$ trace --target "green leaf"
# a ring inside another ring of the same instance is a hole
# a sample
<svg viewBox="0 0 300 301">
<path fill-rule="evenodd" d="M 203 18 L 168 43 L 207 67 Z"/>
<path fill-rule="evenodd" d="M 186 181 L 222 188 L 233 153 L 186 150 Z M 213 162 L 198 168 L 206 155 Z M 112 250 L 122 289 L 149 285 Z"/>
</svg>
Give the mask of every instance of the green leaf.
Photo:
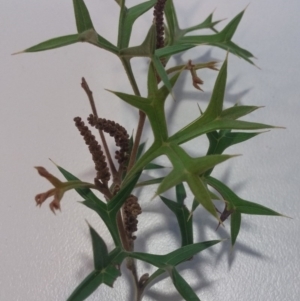
<svg viewBox="0 0 300 301">
<path fill-rule="evenodd" d="M 210 193 L 202 179 L 201 180 L 199 176 L 193 176 L 189 178 L 188 184 L 197 201 L 210 213 L 216 218 L 219 220 L 219 218 L 217 214 L 216 209 L 213 203 L 211 198 Z"/>
<path fill-rule="evenodd" d="M 158 184 L 162 182 L 162 180 L 166 177 L 159 177 L 161 178 L 156 178 L 149 180 L 137 183 L 136 187 L 148 186 L 149 185 Z"/>
<path fill-rule="evenodd" d="M 16 53 L 15 54 L 26 52 L 36 52 L 43 51 L 47 50 L 61 47 L 73 44 L 79 42 L 79 35 L 77 34 L 73 34 L 75 35 L 71 35 L 63 36 L 51 39 L 26 49 L 26 50 Z"/>
<path fill-rule="evenodd" d="M 141 253 L 137 252 L 127 253 L 127 256 L 140 260 L 147 262 L 151 264 L 160 268 L 167 268 L 171 266 L 175 266 L 189 259 L 198 253 L 222 241 L 220 240 L 214 240 L 210 241 L 202 242 L 185 246 L 178 249 L 165 255 L 157 255 L 146 253 Z"/>
<path fill-rule="evenodd" d="M 239 197 L 231 190 L 224 184 L 218 180 L 212 177 L 208 177 L 204 179 L 206 182 L 220 193 L 224 199 L 230 203 L 235 211 L 246 214 L 258 215 L 281 216 L 283 216 L 281 214 L 273 210 L 259 204 L 258 204 L 244 200 Z"/>
<path fill-rule="evenodd" d="M 258 204 L 244 200 L 239 197 L 223 183 L 212 177 L 207 177 L 206 182 L 220 193 L 224 199 L 228 202 L 228 206 L 233 212 L 231 215 L 231 242 L 233 246 L 236 241 L 240 229 L 241 219 L 241 213 L 247 214 L 258 215 L 279 216 L 283 216 L 282 215 L 273 210 L 259 204 Z"/>
<path fill-rule="evenodd" d="M 124 48 L 128 47 L 132 30 L 133 25 L 136 20 L 143 14 L 153 7 L 156 3 L 158 1 L 154 0 L 150 0 L 152 1 L 147 1 L 139 4 L 128 9 L 126 9 L 122 18 L 119 28 L 119 36 L 120 42 L 119 40 L 118 44 L 120 48 Z"/>
<path fill-rule="evenodd" d="M 186 33 L 197 30 L 209 28 L 215 32 L 217 32 L 214 28 L 214 26 L 221 22 L 222 20 L 215 21 L 211 20 L 213 19 L 213 13 L 211 13 L 203 22 L 197 25 L 184 29 L 184 33 Z"/>
<path fill-rule="evenodd" d="M 106 210 L 106 204 L 102 201 L 88 188 L 78 188 L 76 189 L 75 189 L 80 196 L 84 199 L 96 204 L 102 209 L 100 210 Z M 60 166 L 58 165 L 56 165 L 56 166 L 63 175 L 68 181 L 73 181 L 80 180 L 69 172 Z"/>
<path fill-rule="evenodd" d="M 221 118 L 224 119 L 229 119 L 234 120 L 251 113 L 252 112 L 260 108 L 261 107 L 255 106 L 234 106 L 232 107 L 231 107 L 222 111 L 220 115 Z"/>
<path fill-rule="evenodd" d="M 175 36 L 179 30 L 179 27 L 176 13 L 175 8 L 173 2 L 173 0 L 167 0 L 165 6 L 164 11 L 169 33 L 169 39 L 170 37 L 169 44 L 173 44 Z"/>
<path fill-rule="evenodd" d="M 231 243 L 232 247 L 233 247 L 235 243 L 240 230 L 241 222 L 241 213 L 236 211 L 231 214 Z"/>
<path fill-rule="evenodd" d="M 96 231 L 89 225 L 90 232 L 92 240 L 93 250 L 94 263 L 94 267 L 96 270 L 100 270 L 106 267 L 106 265 L 108 261 L 108 252 L 106 244 Z"/>
<path fill-rule="evenodd" d="M 107 40 L 98 34 L 97 33 L 98 40 L 97 38 L 97 43 L 95 45 L 114 54 L 119 55 L 119 49 Z"/>
<path fill-rule="evenodd" d="M 185 36 L 181 38 L 176 42 L 180 44 L 199 45 L 209 45 L 218 47 L 230 52 L 244 59 L 253 65 L 253 62 L 249 59 L 254 56 L 248 51 L 239 47 L 238 45 L 234 44 L 231 40 L 235 32 L 244 13 L 244 10 L 236 16 L 236 17 L 232 19 L 226 27 L 220 32 L 216 34 L 210 35 L 205 35 Z"/>
<path fill-rule="evenodd" d="M 175 215 L 177 219 L 180 230 L 181 236 L 181 246 L 183 246 L 188 245 L 193 243 L 193 222 L 191 217 L 190 219 L 190 213 L 189 211 L 183 203 L 180 204 L 170 200 L 162 196 L 160 196 L 161 199 L 164 203 Z"/>
<path fill-rule="evenodd" d="M 146 165 L 144 169 L 147 170 L 160 169 L 165 168 L 165 166 L 159 165 L 154 163 L 150 163 Z"/>
<path fill-rule="evenodd" d="M 228 62 L 227 57 L 220 70 L 215 83 L 216 90 L 214 87 L 213 92 L 210 101 L 206 110 L 205 111 L 205 117 L 208 118 L 212 119 L 216 118 L 220 116 L 222 112 L 224 96 L 225 94 L 227 75 L 227 66 Z"/>
<path fill-rule="evenodd" d="M 87 30 L 95 28 L 94 27 L 87 8 L 83 0 L 73 0 L 74 11 L 76 20 L 76 22 L 78 33 L 81 33 Z"/>
<path fill-rule="evenodd" d="M 156 30 L 155 25 L 152 25 L 149 30 L 145 39 L 141 45 L 127 48 L 124 48 L 120 50 L 120 56 L 125 58 L 142 57 L 152 57 L 155 51 L 156 43 Z"/>
<path fill-rule="evenodd" d="M 108 211 L 108 205 L 103 202 L 96 197 L 96 196 L 90 189 L 86 188 L 77 188 L 76 191 L 83 197 L 85 201 L 82 202 L 82 204 L 95 211 L 101 218 L 107 227 L 117 247 L 121 245 L 121 241 L 119 235 L 118 228 L 116 223 L 116 219 L 115 216 L 111 217 Z M 72 181 L 77 180 L 79 179 L 61 167 L 57 165 L 56 164 L 57 167 L 68 181 Z"/>
<path fill-rule="evenodd" d="M 219 219 L 214 205 L 211 200 L 210 195 L 206 187 L 206 186 L 200 178 L 199 175 L 201 175 L 214 166 L 223 162 L 228 159 L 232 157 L 228 155 L 214 155 L 195 158 L 190 157 L 179 145 L 170 144 L 164 148 L 164 153 L 167 155 L 173 166 L 173 170 L 165 177 L 159 186 L 156 192 L 156 196 L 157 195 L 161 194 L 174 186 L 182 182 L 187 182 L 191 190 L 198 201 L 203 205 L 205 209 L 218 219 Z"/>
<path fill-rule="evenodd" d="M 108 259 L 104 268 L 98 270 L 96 269 L 85 278 L 78 286 L 73 292 L 67 300 L 68 301 L 83 301 L 89 296 L 103 283 L 111 287 L 116 279 L 120 274 L 119 267 L 126 255 L 120 248 L 116 248 L 109 254 Z"/>
<path fill-rule="evenodd" d="M 184 185 L 183 183 L 178 183 L 180 184 L 176 185 L 176 196 L 177 202 L 179 205 L 183 205 L 186 198 L 187 197 Z"/>
<path fill-rule="evenodd" d="M 128 197 L 132 192 L 140 176 L 141 172 L 140 172 L 136 174 L 135 174 L 127 184 L 121 188 L 121 189 L 109 202 L 107 206 L 108 211 L 109 213 L 112 217 L 116 217 L 117 213 L 120 209 Z"/>
<path fill-rule="evenodd" d="M 154 54 L 151 58 L 157 72 L 160 78 L 164 84 L 167 88 L 170 93 L 172 92 L 172 85 L 170 81 L 169 80 L 168 76 L 164 67 L 159 58 L 155 55 Z"/>
<path fill-rule="evenodd" d="M 118 49 L 108 41 L 99 35 L 92 29 L 84 32 L 80 34 L 78 34 L 63 36 L 51 39 L 48 40 L 26 49 L 23 51 L 15 53 L 15 54 L 27 52 L 39 52 L 66 46 L 79 42 L 88 42 L 99 47 L 118 55 Z"/>
<path fill-rule="evenodd" d="M 182 144 L 204 134 L 217 130 L 223 130 L 221 129 L 227 130 L 231 129 L 242 130 L 257 130 L 277 128 L 275 126 L 259 123 L 249 122 L 237 120 L 223 120 L 217 119 L 203 124 L 201 121 L 203 120 L 198 120 L 184 128 L 183 130 L 179 131 L 171 137 L 169 139 L 170 142 L 175 143 Z"/>
<path fill-rule="evenodd" d="M 168 138 L 168 134 L 166 121 L 164 109 L 164 105 L 167 98 L 169 94 L 169 89 L 165 84 L 159 89 L 154 89 L 155 86 L 153 83 L 153 67 L 150 63 L 149 70 L 148 83 L 148 87 L 152 87 L 153 89 L 149 89 L 147 98 L 142 97 L 134 95 L 111 91 L 110 91 L 129 104 L 141 110 L 146 114 L 149 119 L 153 132 L 157 144 L 161 145 L 161 142 L 166 140 Z M 171 88 L 175 85 L 182 71 L 178 72 L 169 79 L 168 80 Z M 145 163 L 147 164 L 152 161 Z"/>
<path fill-rule="evenodd" d="M 194 45 L 186 45 L 174 44 L 176 45 L 172 45 L 161 48 L 155 50 L 155 54 L 158 58 L 162 58 L 170 56 L 187 50 L 192 48 L 196 46 Z"/>
<path fill-rule="evenodd" d="M 167 269 L 174 285 L 177 290 L 182 297 L 187 301 L 200 301 L 200 299 L 199 299 L 194 291 L 181 275 L 180 275 L 176 269 L 177 268 L 172 267 L 172 268 Z"/>
<path fill-rule="evenodd" d="M 229 130 L 223 130 L 218 132 L 216 131 L 212 131 L 214 132 L 207 133 L 208 139 L 209 137 L 210 145 L 207 154 L 222 154 L 224 150 L 233 145 L 236 144 L 246 141 L 262 133 L 263 132 L 232 132 Z"/>
<path fill-rule="evenodd" d="M 95 211 L 101 218 L 107 227 L 113 239 L 116 246 L 121 246 L 121 240 L 119 235 L 117 223 L 115 218 L 111 216 L 110 215 L 108 211 L 106 203 L 104 208 L 93 202 L 88 199 L 84 201 L 83 200 L 82 204 Z"/>
<path fill-rule="evenodd" d="M 222 154 L 224 150 L 233 145 L 236 144 L 243 142 L 256 136 L 263 132 L 254 132 L 250 133 L 244 132 L 231 132 L 231 130 L 222 130 L 218 132 L 216 131 L 215 131 L 207 133 L 207 136 L 209 140 L 209 147 L 207 153 L 207 155 L 216 154 Z M 205 173 L 205 177 L 206 176 L 210 175 L 213 170 L 213 168 L 212 168 Z"/>
<path fill-rule="evenodd" d="M 141 156 L 143 154 L 145 146 L 145 142 L 144 142 L 140 144 L 138 148 L 136 156 L 136 160 L 138 160 Z"/>
<path fill-rule="evenodd" d="M 207 108 L 201 116 L 176 133 L 167 140 L 171 143 L 181 144 L 204 134 L 218 130 L 229 130 L 233 129 L 242 130 L 256 130 L 274 128 L 274 126 L 258 123 L 249 122 L 237 120 L 233 120 L 232 118 L 237 118 L 249 113 L 259 107 L 249 106 L 236 106 L 222 111 L 226 84 L 227 70 L 227 59 L 226 59 L 218 75 L 213 91 L 211 99 Z"/>
</svg>

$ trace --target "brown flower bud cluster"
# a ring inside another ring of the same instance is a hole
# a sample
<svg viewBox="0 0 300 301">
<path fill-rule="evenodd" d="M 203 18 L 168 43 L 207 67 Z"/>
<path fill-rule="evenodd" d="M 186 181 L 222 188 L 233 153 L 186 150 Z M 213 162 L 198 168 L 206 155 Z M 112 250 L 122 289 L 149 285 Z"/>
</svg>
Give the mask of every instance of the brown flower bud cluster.
<svg viewBox="0 0 300 301">
<path fill-rule="evenodd" d="M 105 160 L 105 157 L 101 149 L 101 147 L 96 140 L 95 137 L 84 123 L 81 119 L 80 117 L 76 117 L 75 119 L 74 117 L 75 124 L 83 138 L 84 138 L 85 142 L 88 146 L 94 162 L 97 173 L 96 179 L 101 181 L 106 185 L 110 179 L 110 173 Z"/>
<path fill-rule="evenodd" d="M 138 202 L 138 198 L 134 195 L 130 195 L 124 204 L 123 212 L 124 216 L 124 219 L 125 229 L 130 240 L 136 240 L 136 236 L 131 235 L 136 231 L 137 231 L 137 226 L 138 222 L 137 217 L 142 212 L 140 206 Z"/>
<path fill-rule="evenodd" d="M 97 119 L 94 115 L 90 114 L 88 118 L 89 124 L 107 133 L 111 136 L 114 137 L 116 146 L 120 147 L 120 150 L 116 151 L 115 156 L 115 157 L 120 165 L 124 164 L 128 159 L 129 157 L 129 136 L 125 128 L 120 125 L 121 124 L 116 123 L 113 121 L 102 118 Z"/>
<path fill-rule="evenodd" d="M 155 6 L 154 5 L 154 10 L 153 14 L 155 19 L 156 31 L 156 47 L 157 49 L 165 47 L 164 46 L 164 19 L 163 17 L 166 0 L 158 0 Z"/>
</svg>

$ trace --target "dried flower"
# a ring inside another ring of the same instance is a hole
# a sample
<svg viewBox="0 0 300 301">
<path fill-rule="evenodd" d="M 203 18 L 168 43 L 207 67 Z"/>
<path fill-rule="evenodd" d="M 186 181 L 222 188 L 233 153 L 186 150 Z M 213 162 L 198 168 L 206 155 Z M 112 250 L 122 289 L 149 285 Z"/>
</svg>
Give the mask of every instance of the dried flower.
<svg viewBox="0 0 300 301">
<path fill-rule="evenodd" d="M 156 47 L 157 49 L 165 47 L 164 46 L 164 21 L 163 17 L 166 0 L 158 0 L 155 6 L 154 7 L 154 12 L 153 12 L 156 28 Z"/>
<path fill-rule="evenodd" d="M 190 70 L 191 76 L 192 76 L 193 86 L 197 89 L 201 91 L 203 91 L 199 85 L 203 84 L 203 81 L 198 77 L 195 69 L 195 65 L 193 65 L 191 60 L 189 60 L 187 65 L 186 68 L 186 69 Z M 213 68 L 213 66 L 209 66 L 208 68 Z"/>
<path fill-rule="evenodd" d="M 83 136 L 86 143 L 89 147 L 89 150 L 92 155 L 93 160 L 95 164 L 95 168 L 97 172 L 96 180 L 101 180 L 104 185 L 107 186 L 107 184 L 110 179 L 110 173 L 105 160 L 105 157 L 98 142 L 96 141 L 95 137 L 84 123 L 81 119 L 80 117 L 76 117 L 75 119 L 74 117 L 75 124 L 79 131 L 82 136 Z"/>
<path fill-rule="evenodd" d="M 127 233 L 128 239 L 133 240 L 137 238 L 131 234 L 137 231 L 137 226 L 138 222 L 137 217 L 142 212 L 140 206 L 138 202 L 138 198 L 134 195 L 130 195 L 125 202 L 123 210 L 124 218 L 125 229 Z"/>
<path fill-rule="evenodd" d="M 61 182 L 60 180 L 51 174 L 43 167 L 38 166 L 40 167 L 35 167 L 40 175 L 48 180 L 48 181 L 55 187 L 43 193 L 38 194 L 35 196 L 35 200 L 37 204 L 37 206 L 41 206 L 48 197 L 54 196 L 53 200 L 52 201 L 49 206 L 50 206 L 51 211 L 55 214 L 55 210 L 61 210 L 60 206 L 60 202 L 65 192 L 72 189 L 81 188 L 85 187 L 94 188 L 94 185 L 89 183 L 78 181 Z"/>
<path fill-rule="evenodd" d="M 116 123 L 113 121 L 102 118 L 97 119 L 94 115 L 90 114 L 88 118 L 89 124 L 107 133 L 111 136 L 114 137 L 116 146 L 120 147 L 120 150 L 116 151 L 116 153 L 115 157 L 120 165 L 124 165 L 124 163 L 128 160 L 129 154 L 129 136 L 125 128 L 120 125 L 121 124 Z"/>
</svg>

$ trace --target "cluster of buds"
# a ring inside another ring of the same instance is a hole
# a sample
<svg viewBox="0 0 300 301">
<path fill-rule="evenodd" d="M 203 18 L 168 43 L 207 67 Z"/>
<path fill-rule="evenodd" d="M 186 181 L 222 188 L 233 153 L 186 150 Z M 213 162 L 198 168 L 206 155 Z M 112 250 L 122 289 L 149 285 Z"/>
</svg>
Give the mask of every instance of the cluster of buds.
<svg viewBox="0 0 300 301">
<path fill-rule="evenodd" d="M 154 20 L 156 27 L 156 47 L 157 49 L 165 47 L 164 46 L 164 21 L 163 17 L 166 0 L 158 0 L 155 6 L 154 7 L 154 11 L 153 16 L 154 14 Z"/>
<path fill-rule="evenodd" d="M 128 238 L 132 241 L 136 239 L 136 236 L 133 236 L 133 233 L 137 231 L 137 226 L 138 222 L 137 217 L 142 212 L 140 206 L 138 202 L 138 198 L 134 195 L 130 195 L 124 204 L 123 212 L 124 216 L 124 222 L 125 228 Z"/>
<path fill-rule="evenodd" d="M 113 121 L 102 118 L 97 118 L 93 115 L 91 113 L 88 118 L 89 124 L 100 130 L 102 130 L 107 133 L 111 136 L 114 137 L 115 143 L 120 149 L 115 153 L 115 157 L 118 161 L 119 164 L 123 166 L 127 161 L 129 157 L 129 136 L 125 128 L 120 125 L 121 124 L 116 123 Z"/>
<path fill-rule="evenodd" d="M 110 173 L 106 162 L 105 157 L 98 142 L 96 141 L 95 137 L 84 123 L 81 119 L 80 117 L 76 117 L 75 119 L 74 117 L 75 124 L 78 129 L 80 133 L 83 137 L 85 141 L 89 148 L 89 150 L 92 155 L 93 160 L 95 164 L 95 168 L 97 172 L 96 180 L 101 181 L 104 185 L 108 185 L 107 184 L 110 179 Z"/>
</svg>

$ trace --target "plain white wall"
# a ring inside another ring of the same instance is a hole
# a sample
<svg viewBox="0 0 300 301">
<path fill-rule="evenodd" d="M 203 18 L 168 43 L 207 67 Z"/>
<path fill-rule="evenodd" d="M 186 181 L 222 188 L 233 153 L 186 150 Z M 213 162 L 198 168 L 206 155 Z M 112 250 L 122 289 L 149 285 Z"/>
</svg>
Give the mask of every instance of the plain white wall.
<svg viewBox="0 0 300 301">
<path fill-rule="evenodd" d="M 75 287 L 92 269 L 91 245 L 86 218 L 112 247 L 111 239 L 105 227 L 95 214 L 77 202 L 82 199 L 74 192 L 67 193 L 62 202 L 62 212 L 54 216 L 46 204 L 40 209 L 35 207 L 34 195 L 50 188 L 50 183 L 38 176 L 33 166 L 42 165 L 62 179 L 49 157 L 82 179 L 93 181 L 93 165 L 87 149 L 71 120 L 79 114 L 84 119 L 90 112 L 86 97 L 80 86 L 80 77 L 85 76 L 96 98 L 100 116 L 118 121 L 131 132 L 135 126 L 137 115 L 104 89 L 131 92 L 119 62 L 115 57 L 88 44 L 78 44 L 46 52 L 14 56 L 10 55 L 52 37 L 75 33 L 76 29 L 73 14 L 72 1 L 20 1 L 12 0 L 0 2 L 1 50 L 1 149 L 0 262 L 0 300 L 53 301 L 65 300 Z M 286 130 L 274 130 L 228 150 L 227 153 L 240 153 L 244 155 L 217 168 L 215 175 L 230 185 L 242 197 L 262 204 L 293 218 L 246 216 L 234 251 L 231 255 L 228 241 L 202 253 L 191 262 L 182 265 L 183 274 L 196 290 L 201 300 L 290 301 L 299 300 L 300 291 L 298 281 L 300 271 L 299 260 L 300 239 L 299 232 L 299 191 L 300 167 L 299 154 L 300 70 L 299 49 L 300 45 L 298 17 L 300 10 L 299 1 L 268 0 L 264 1 L 252 0 L 234 37 L 236 43 L 252 52 L 258 59 L 256 63 L 261 70 L 232 55 L 229 55 L 228 86 L 225 105 L 230 106 L 238 101 L 243 104 L 267 106 L 249 116 L 250 120 L 288 127 Z M 140 218 L 137 250 L 161 254 L 174 250 L 179 244 L 174 226 L 174 218 L 158 199 L 149 201 L 155 190 L 154 186 L 140 197 L 144 213 Z M 175 89 L 176 103 L 169 99 L 169 107 L 173 106 L 171 118 L 174 122 L 174 130 L 184 125 L 198 114 L 197 103 L 203 108 L 207 104 L 217 73 L 212 71 L 199 72 L 205 81 L 203 94 L 193 89 L 187 76 L 182 78 L 183 90 Z M 222 29 L 228 21 L 247 6 L 249 0 L 175 1 L 182 27 L 190 26 L 202 20 L 215 9 L 215 19 L 228 18 L 217 27 Z M 101 34 L 115 44 L 117 31 L 118 7 L 113 0 L 87 1 L 95 26 Z M 228 237 L 228 226 L 215 232 L 215 222 L 200 209 L 195 215 L 195 241 Z M 130 300 L 131 293 L 126 275 L 117 280 L 113 290 L 102 285 L 88 300 Z M 171 281 L 167 279 L 150 289 L 143 300 L 182 300 L 175 292 Z M 224 60 L 225 52 L 204 47 L 198 47 L 179 58 L 184 62 L 191 58 Z M 150 12 L 134 28 L 133 45 L 139 44 L 152 19 Z M 144 60 L 135 60 L 134 67 L 139 76 L 139 84 L 145 88 L 144 75 L 147 66 Z M 195 147 L 201 149 L 201 143 L 186 145 L 193 155 Z M 139 2 L 127 0 L 129 7 Z M 141 265 L 143 271 L 149 269 L 149 265 Z M 149 133 L 146 127 L 145 140 Z"/>
</svg>

